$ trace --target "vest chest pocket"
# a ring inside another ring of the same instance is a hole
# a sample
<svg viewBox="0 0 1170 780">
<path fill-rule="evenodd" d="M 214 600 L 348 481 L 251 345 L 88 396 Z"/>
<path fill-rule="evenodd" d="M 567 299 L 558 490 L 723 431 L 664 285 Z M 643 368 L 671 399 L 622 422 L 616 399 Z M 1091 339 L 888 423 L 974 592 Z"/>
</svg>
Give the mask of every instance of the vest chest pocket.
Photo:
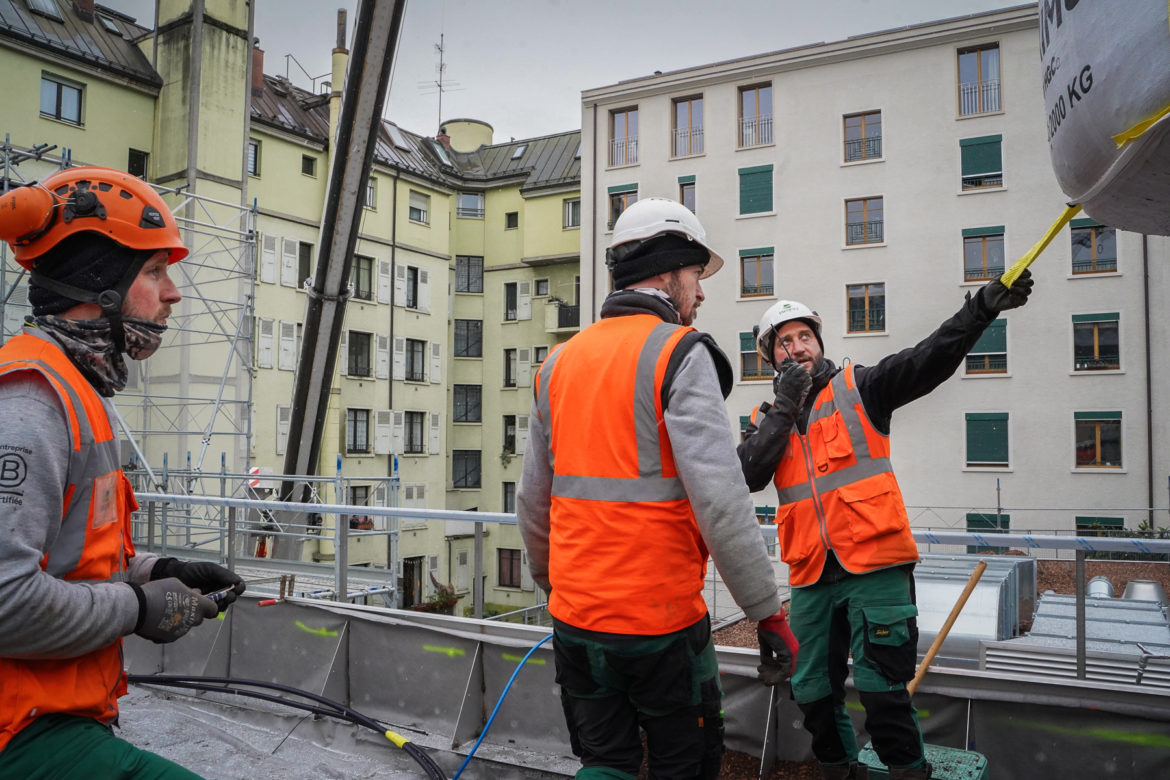
<svg viewBox="0 0 1170 780">
<path fill-rule="evenodd" d="M 845 421 L 839 411 L 834 411 L 832 415 L 816 422 L 816 435 L 814 439 L 814 458 L 819 466 L 831 461 L 849 458 L 853 457 L 853 448 Z"/>
<path fill-rule="evenodd" d="M 845 515 L 848 521 L 851 538 L 857 544 L 901 530 L 903 526 L 901 515 L 896 509 L 900 502 L 900 496 L 893 494 L 892 477 L 880 475 L 859 482 L 842 486 L 837 491 Z"/>
</svg>

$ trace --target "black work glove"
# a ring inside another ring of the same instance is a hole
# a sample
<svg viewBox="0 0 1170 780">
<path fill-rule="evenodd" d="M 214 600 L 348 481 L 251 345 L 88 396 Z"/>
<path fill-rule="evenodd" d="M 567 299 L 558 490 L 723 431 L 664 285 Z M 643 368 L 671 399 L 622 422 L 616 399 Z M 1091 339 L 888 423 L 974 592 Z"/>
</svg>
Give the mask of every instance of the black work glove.
<svg viewBox="0 0 1170 780">
<path fill-rule="evenodd" d="M 245 581 L 233 572 L 217 564 L 203 561 L 181 561 L 170 557 L 158 559 L 151 570 L 151 581 L 167 578 L 177 578 L 184 584 L 199 591 L 205 596 L 230 587 L 231 589 L 215 598 L 221 613 L 245 591 L 246 587 Z"/>
<path fill-rule="evenodd" d="M 158 643 L 172 642 L 184 635 L 193 627 L 202 623 L 204 619 L 217 617 L 219 609 L 215 603 L 187 586 L 177 578 L 170 577 L 151 581 L 141 585 L 129 584 L 136 594 L 139 604 L 139 614 L 134 633 Z"/>
<path fill-rule="evenodd" d="M 990 282 L 980 289 L 979 293 L 984 309 L 993 316 L 1001 312 L 1022 306 L 1026 303 L 1035 283 L 1029 270 L 1025 269 L 1009 289 L 998 278 Z"/>
<path fill-rule="evenodd" d="M 757 667 L 758 679 L 765 684 L 771 686 L 787 681 L 794 673 L 799 644 L 789 627 L 785 612 L 780 612 L 759 622 L 757 628 L 757 634 L 761 664 Z"/>
<path fill-rule="evenodd" d="M 773 385 L 775 396 L 778 401 L 782 399 L 788 401 L 797 409 L 801 408 L 813 383 L 812 376 L 804 366 L 792 358 L 786 358 L 779 366 L 773 381 Z"/>
</svg>

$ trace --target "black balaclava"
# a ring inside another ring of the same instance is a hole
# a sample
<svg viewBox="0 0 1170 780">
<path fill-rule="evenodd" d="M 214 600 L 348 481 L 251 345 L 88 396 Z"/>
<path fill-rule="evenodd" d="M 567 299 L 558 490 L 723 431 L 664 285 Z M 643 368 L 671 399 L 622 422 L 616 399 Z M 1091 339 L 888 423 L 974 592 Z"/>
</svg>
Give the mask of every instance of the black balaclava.
<svg viewBox="0 0 1170 780">
<path fill-rule="evenodd" d="M 633 254 L 614 264 L 612 269 L 613 285 L 616 290 L 624 289 L 632 284 L 662 273 L 697 265 L 704 266 L 710 261 L 710 253 L 706 248 L 682 235 L 666 233 L 645 241 Z"/>
</svg>

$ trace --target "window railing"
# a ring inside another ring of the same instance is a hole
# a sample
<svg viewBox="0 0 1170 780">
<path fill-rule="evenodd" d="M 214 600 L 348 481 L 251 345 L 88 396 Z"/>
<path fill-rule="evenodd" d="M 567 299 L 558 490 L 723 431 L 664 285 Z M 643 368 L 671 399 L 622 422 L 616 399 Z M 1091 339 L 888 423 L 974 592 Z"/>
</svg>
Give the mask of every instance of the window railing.
<svg viewBox="0 0 1170 780">
<path fill-rule="evenodd" d="M 884 323 L 885 315 L 884 309 L 872 309 L 867 312 L 854 310 L 849 312 L 849 332 L 867 332 L 884 331 L 885 327 Z"/>
<path fill-rule="evenodd" d="M 846 162 L 880 158 L 882 154 L 882 137 L 880 136 L 845 141 L 844 153 Z"/>
<path fill-rule="evenodd" d="M 1005 269 L 1001 264 L 1000 266 L 989 266 L 985 269 L 981 268 L 966 268 L 964 272 L 964 277 L 965 281 L 974 281 L 989 280 L 1001 276 Z"/>
<path fill-rule="evenodd" d="M 774 285 L 771 283 L 762 283 L 760 284 L 743 284 L 741 287 L 741 296 L 748 296 L 771 295 L 774 291 Z"/>
<path fill-rule="evenodd" d="M 557 318 L 558 328 L 570 328 L 579 327 L 580 323 L 580 306 L 559 305 L 557 313 Z"/>
<path fill-rule="evenodd" d="M 678 157 L 696 155 L 703 153 L 704 147 L 704 130 L 702 126 L 686 128 L 677 128 L 673 134 L 673 156 Z"/>
<path fill-rule="evenodd" d="M 1005 373 L 1007 369 L 1007 354 L 999 353 L 1001 354 L 986 354 L 968 355 L 966 359 L 966 370 L 968 374 L 991 373 Z"/>
<path fill-rule="evenodd" d="M 1107 353 L 1102 353 L 1095 357 L 1084 357 L 1078 356 L 1075 360 L 1075 370 L 1081 371 L 1104 370 L 1116 370 L 1120 368 L 1119 352 Z"/>
<path fill-rule="evenodd" d="M 1074 260 L 1072 264 L 1072 274 L 1084 274 L 1110 272 L 1116 271 L 1117 267 L 1117 261 L 1115 257 L 1113 258 L 1099 258 L 1080 261 Z"/>
<path fill-rule="evenodd" d="M 740 119 L 739 136 L 739 147 L 749 147 L 773 143 L 773 119 L 771 115 L 762 115 L 757 117 L 745 117 Z"/>
<path fill-rule="evenodd" d="M 421 367 L 407 364 L 405 375 L 406 381 L 422 382 L 425 378 L 424 372 Z"/>
<path fill-rule="evenodd" d="M 484 208 L 464 207 L 459 206 L 456 210 L 456 214 L 458 217 L 479 218 L 484 218 Z"/>
<path fill-rule="evenodd" d="M 741 360 L 741 378 L 744 380 L 755 380 L 770 379 L 774 373 L 771 367 L 764 364 L 760 361 L 758 355 L 746 355 L 747 360 Z"/>
<path fill-rule="evenodd" d="M 610 142 L 609 166 L 618 166 L 635 164 L 638 160 L 638 138 L 635 136 L 624 138 L 614 138 Z"/>
<path fill-rule="evenodd" d="M 993 112 L 1001 110 L 1000 89 L 1000 83 L 998 79 L 982 81 L 959 83 L 958 92 L 961 116 L 983 113 Z"/>
<path fill-rule="evenodd" d="M 1002 172 L 996 172 L 994 173 L 985 173 L 968 175 L 962 176 L 962 189 L 967 190 L 996 187 L 1003 187 L 1003 177 Z"/>
<path fill-rule="evenodd" d="M 876 243 L 881 243 L 884 239 L 884 223 L 880 220 L 875 221 L 847 223 L 847 244 L 852 245 Z"/>
</svg>

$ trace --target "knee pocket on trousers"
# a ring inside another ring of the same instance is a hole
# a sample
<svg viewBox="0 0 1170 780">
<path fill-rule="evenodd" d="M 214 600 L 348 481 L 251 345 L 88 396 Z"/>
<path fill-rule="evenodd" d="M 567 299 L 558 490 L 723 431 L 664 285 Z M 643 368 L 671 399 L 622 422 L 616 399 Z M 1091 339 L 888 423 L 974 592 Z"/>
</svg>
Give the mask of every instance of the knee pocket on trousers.
<svg viewBox="0 0 1170 780">
<path fill-rule="evenodd" d="M 894 606 L 873 606 L 862 609 L 865 626 L 865 646 L 866 658 L 891 682 L 906 682 L 914 678 L 917 657 L 918 629 L 916 620 L 918 612 L 914 604 Z"/>
</svg>

